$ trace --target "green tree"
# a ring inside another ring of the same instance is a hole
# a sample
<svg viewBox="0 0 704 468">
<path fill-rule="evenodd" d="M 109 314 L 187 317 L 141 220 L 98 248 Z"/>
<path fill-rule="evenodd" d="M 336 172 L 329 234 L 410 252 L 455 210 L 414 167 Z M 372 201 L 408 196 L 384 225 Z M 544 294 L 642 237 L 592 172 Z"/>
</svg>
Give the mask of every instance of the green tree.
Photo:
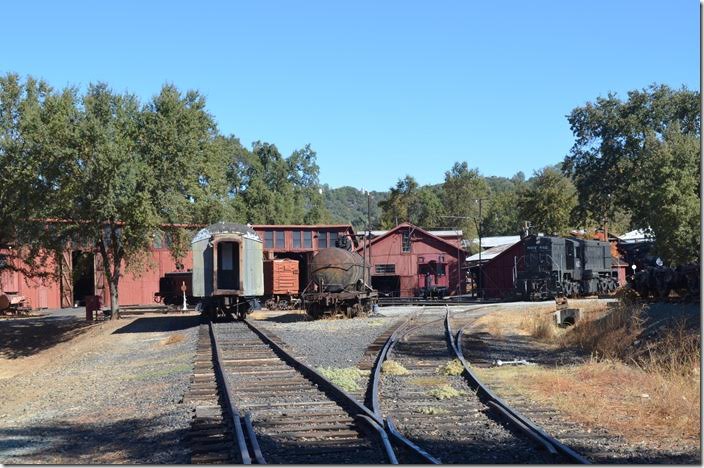
<svg viewBox="0 0 704 468">
<path fill-rule="evenodd" d="M 639 162 L 639 172 L 648 176 L 635 178 L 632 182 L 632 191 L 649 195 L 638 199 L 633 207 L 634 216 L 651 229 L 655 235 L 656 247 L 659 254 L 673 264 L 681 264 L 699 259 L 700 245 L 701 202 L 700 197 L 700 145 L 699 138 L 691 134 L 682 133 L 677 122 L 666 130 L 661 141 L 653 132 L 649 132 L 646 138 L 645 152 Z"/>
<path fill-rule="evenodd" d="M 456 162 L 450 171 L 446 171 L 443 187 L 445 209 L 450 223 L 456 223 L 462 228 L 465 239 L 472 240 L 478 236 L 478 228 L 480 224 L 478 199 L 489 199 L 490 189 L 485 179 L 479 174 L 478 169 L 469 169 L 467 162 Z M 484 228 L 484 218 L 480 223 Z M 481 213 L 483 219 L 485 213 Z"/>
<path fill-rule="evenodd" d="M 215 143 L 216 127 L 211 117 L 205 110 L 205 100 L 193 90 L 184 95 L 168 84 L 144 107 L 134 95 L 114 93 L 106 84 L 91 85 L 82 97 L 73 87 L 58 92 L 29 78 L 23 86 L 16 75 L 9 75 L 0 82 L 2 107 L 16 110 L 14 123 L 3 122 L 3 139 L 0 143 L 0 154 L 13 156 L 5 160 L 14 174 L 12 189 L 29 195 L 29 200 L 21 206 L 24 211 L 13 222 L 13 240 L 26 247 L 23 260 L 38 268 L 33 252 L 60 252 L 70 244 L 96 249 L 109 287 L 113 317 L 118 317 L 119 309 L 118 285 L 126 269 L 136 272 L 142 267 L 153 237 L 164 223 L 207 222 L 214 209 L 225 197 L 223 172 L 215 170 L 220 162 L 219 150 Z M 174 256 L 181 257 L 187 242 L 185 229 L 175 228 L 168 232 Z M 5 185 L 1 190 L 4 198 L 7 189 Z"/>
<path fill-rule="evenodd" d="M 387 199 L 382 201 L 377 205 L 382 209 L 381 222 L 382 229 L 390 229 L 400 223 L 410 221 L 409 208 L 417 194 L 418 184 L 416 180 L 410 175 L 406 175 L 406 177 L 398 180 L 396 186 L 391 188 Z"/>
<path fill-rule="evenodd" d="M 657 140 L 662 140 L 666 130 L 677 122 L 681 134 L 700 135 L 699 92 L 682 89 L 674 90 L 667 86 L 654 84 L 646 89 L 630 91 L 627 100 L 623 101 L 614 94 L 610 94 L 605 98 L 599 97 L 595 103 L 588 102 L 585 106 L 575 108 L 567 117 L 576 140 L 569 154 L 565 159 L 562 166 L 564 172 L 572 177 L 578 193 L 579 201 L 577 218 L 584 220 L 588 219 L 617 218 L 618 208 L 629 208 L 636 205 L 641 197 L 650 195 L 633 190 L 632 180 L 648 175 L 638 171 L 646 150 L 648 133 L 652 132 Z"/>
<path fill-rule="evenodd" d="M 576 193 L 571 181 L 557 170 L 551 167 L 547 167 L 536 172 L 526 187 L 520 190 L 518 197 L 518 209 L 521 220 L 530 222 L 539 231 L 548 234 L 566 234 L 569 230 L 570 214 L 576 203 Z"/>
</svg>

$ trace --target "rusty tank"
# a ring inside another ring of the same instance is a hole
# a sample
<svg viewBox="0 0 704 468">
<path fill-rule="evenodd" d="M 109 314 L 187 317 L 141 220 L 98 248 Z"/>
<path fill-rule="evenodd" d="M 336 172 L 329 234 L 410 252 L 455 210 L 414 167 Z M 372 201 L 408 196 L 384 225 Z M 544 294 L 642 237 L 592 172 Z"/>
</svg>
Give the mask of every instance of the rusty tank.
<svg viewBox="0 0 704 468">
<path fill-rule="evenodd" d="M 328 248 L 320 250 L 318 254 L 314 256 L 310 265 L 311 271 L 311 279 L 319 286 L 319 291 L 334 293 L 355 289 L 358 283 L 362 281 L 364 265 L 363 258 L 357 253 L 338 248 Z"/>
<path fill-rule="evenodd" d="M 326 315 L 340 315 L 349 318 L 368 314 L 379 295 L 364 280 L 364 260 L 359 254 L 346 249 L 334 247 L 322 249 L 315 255 L 310 263 L 310 282 L 302 294 L 303 300 L 307 313 L 316 319 Z"/>
</svg>

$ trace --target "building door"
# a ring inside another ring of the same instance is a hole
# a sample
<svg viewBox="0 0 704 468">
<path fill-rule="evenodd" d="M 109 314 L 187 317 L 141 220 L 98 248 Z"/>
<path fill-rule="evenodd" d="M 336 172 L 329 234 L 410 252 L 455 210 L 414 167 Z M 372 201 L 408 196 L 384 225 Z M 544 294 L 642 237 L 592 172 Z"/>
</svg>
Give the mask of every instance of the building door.
<svg viewBox="0 0 704 468">
<path fill-rule="evenodd" d="M 92 252 L 76 251 L 72 251 L 72 274 L 73 304 L 85 305 L 85 297 L 95 295 L 95 276 L 94 272 L 95 264 L 94 254 Z"/>
<path fill-rule="evenodd" d="M 372 275 L 372 288 L 377 290 L 381 297 L 400 297 L 400 277 L 396 275 Z"/>
</svg>

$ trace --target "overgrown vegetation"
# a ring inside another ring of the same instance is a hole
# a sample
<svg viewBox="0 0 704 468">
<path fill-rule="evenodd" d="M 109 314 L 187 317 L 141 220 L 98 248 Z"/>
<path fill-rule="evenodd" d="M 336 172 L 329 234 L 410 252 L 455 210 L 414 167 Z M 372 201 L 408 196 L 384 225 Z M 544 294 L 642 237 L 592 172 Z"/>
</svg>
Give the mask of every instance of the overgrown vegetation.
<svg viewBox="0 0 704 468">
<path fill-rule="evenodd" d="M 422 414 L 429 415 L 439 415 L 446 414 L 449 412 L 445 409 L 431 406 L 426 406 L 428 407 L 418 407 L 415 411 Z"/>
<path fill-rule="evenodd" d="M 317 369 L 319 373 L 336 385 L 346 391 L 355 391 L 360 389 L 359 381 L 363 378 L 369 375 L 369 371 L 365 371 L 352 367 L 346 368 L 322 367 Z"/>
<path fill-rule="evenodd" d="M 448 376 L 456 376 L 461 375 L 464 370 L 464 367 L 459 359 L 454 359 L 443 365 L 438 368 L 437 373 Z"/>
<path fill-rule="evenodd" d="M 447 384 L 440 387 L 432 389 L 428 391 L 428 395 L 440 400 L 458 397 L 464 395 L 465 393 L 456 389 L 450 385 Z"/>
<path fill-rule="evenodd" d="M 408 375 L 409 371 L 402 365 L 396 361 L 392 360 L 386 360 L 382 365 L 381 369 L 382 373 L 390 375 L 399 376 Z"/>
</svg>

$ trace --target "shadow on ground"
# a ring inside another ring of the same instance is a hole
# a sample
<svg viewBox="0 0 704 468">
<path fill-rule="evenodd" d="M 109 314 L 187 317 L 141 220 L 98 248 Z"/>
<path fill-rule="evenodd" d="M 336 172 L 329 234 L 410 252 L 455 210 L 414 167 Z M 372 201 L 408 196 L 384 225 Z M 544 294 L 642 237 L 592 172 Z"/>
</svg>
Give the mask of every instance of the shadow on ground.
<svg viewBox="0 0 704 468">
<path fill-rule="evenodd" d="M 44 317 L 33 319 L 9 320 L 0 322 L 0 356 L 11 359 L 30 356 L 61 343 L 72 339 L 85 332 L 91 327 L 97 325 L 93 322 L 89 322 L 72 317 Z"/>
<path fill-rule="evenodd" d="M 183 446 L 183 441 L 188 429 L 170 429 L 166 420 L 152 419 L 128 419 L 110 423 L 90 423 L 80 424 L 62 421 L 53 421 L 49 424 L 17 428 L 0 428 L 0 463 L 84 464 L 135 463 L 188 463 L 188 454 Z"/>
<path fill-rule="evenodd" d="M 113 332 L 113 334 L 134 333 L 165 332 L 178 331 L 194 327 L 198 327 L 201 322 L 201 317 L 198 315 L 191 315 L 189 316 L 174 316 L 152 317 L 145 317 L 139 318 Z"/>
</svg>

